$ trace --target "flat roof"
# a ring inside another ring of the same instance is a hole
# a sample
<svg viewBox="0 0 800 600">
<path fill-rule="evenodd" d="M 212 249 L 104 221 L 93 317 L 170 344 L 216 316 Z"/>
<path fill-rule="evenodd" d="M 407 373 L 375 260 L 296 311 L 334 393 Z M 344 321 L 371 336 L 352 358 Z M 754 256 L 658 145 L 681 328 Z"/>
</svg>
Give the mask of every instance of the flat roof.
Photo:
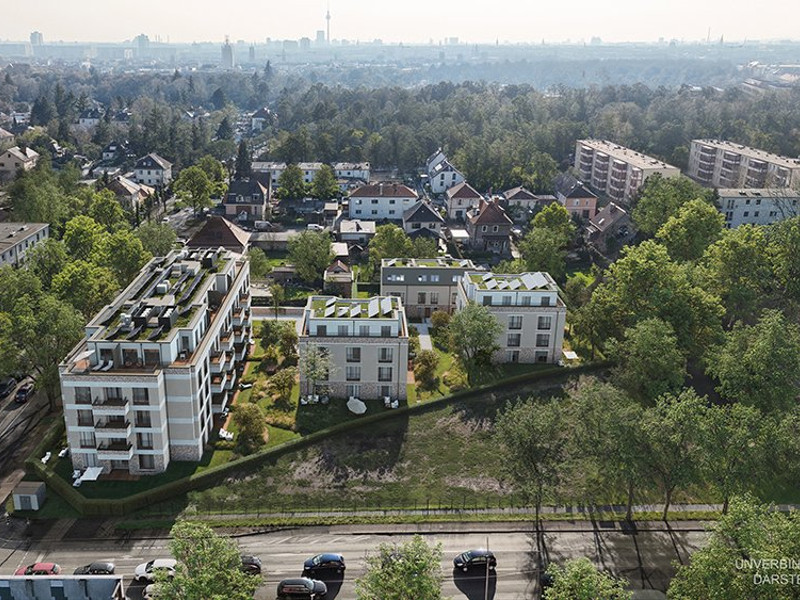
<svg viewBox="0 0 800 600">
<path fill-rule="evenodd" d="M 450 257 L 439 257 L 437 258 L 428 258 L 424 259 L 412 258 L 404 258 L 382 259 L 382 267 L 430 268 L 461 268 L 474 269 L 476 268 L 472 261 L 468 259 L 457 259 Z"/>
<path fill-rule="evenodd" d="M 721 188 L 717 190 L 720 198 L 740 197 L 745 198 L 749 197 L 754 198 L 800 198 L 800 192 L 789 188 Z"/>
<path fill-rule="evenodd" d="M 307 307 L 311 307 L 311 317 L 318 319 L 354 319 L 397 320 L 400 306 L 399 298 L 390 296 L 377 296 L 367 299 L 360 299 L 342 298 L 335 296 L 312 296 Z"/>
<path fill-rule="evenodd" d="M 673 169 L 678 171 L 678 168 L 655 158 L 606 140 L 583 139 L 578 141 L 579 144 L 589 147 L 597 151 L 608 154 L 611 157 L 620 160 L 640 169 Z"/>
<path fill-rule="evenodd" d="M 696 139 L 691 142 L 736 153 L 791 169 L 800 168 L 800 159 L 794 159 L 732 142 L 726 140 L 704 139 Z"/>
<path fill-rule="evenodd" d="M 558 287 L 550 275 L 545 272 L 531 272 L 516 274 L 500 274 L 476 272 L 471 272 L 466 274 L 477 289 L 485 291 L 558 291 Z"/>
</svg>

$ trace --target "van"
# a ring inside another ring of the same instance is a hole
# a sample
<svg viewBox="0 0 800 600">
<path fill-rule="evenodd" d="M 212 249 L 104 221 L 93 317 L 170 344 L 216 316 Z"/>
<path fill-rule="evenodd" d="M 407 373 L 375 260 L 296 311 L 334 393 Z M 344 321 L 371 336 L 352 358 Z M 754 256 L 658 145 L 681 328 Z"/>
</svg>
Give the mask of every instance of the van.
<svg viewBox="0 0 800 600">
<path fill-rule="evenodd" d="M 311 223 L 307 225 L 307 230 L 312 231 L 320 232 L 324 231 L 324 227 L 320 225 Z"/>
<path fill-rule="evenodd" d="M 278 600 L 322 600 L 326 598 L 327 592 L 327 588 L 324 582 L 307 578 L 285 579 L 278 584 L 277 593 Z"/>
</svg>

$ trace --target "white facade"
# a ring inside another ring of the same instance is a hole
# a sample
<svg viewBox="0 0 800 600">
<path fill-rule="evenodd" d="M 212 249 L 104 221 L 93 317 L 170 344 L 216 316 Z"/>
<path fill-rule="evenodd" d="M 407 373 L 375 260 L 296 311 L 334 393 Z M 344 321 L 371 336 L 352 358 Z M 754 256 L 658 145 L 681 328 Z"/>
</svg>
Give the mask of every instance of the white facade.
<svg viewBox="0 0 800 600">
<path fill-rule="evenodd" d="M 322 167 L 324 163 L 316 162 L 309 162 L 307 163 L 299 163 L 298 166 L 303 174 L 303 181 L 307 184 L 312 183 L 317 173 Z"/>
<path fill-rule="evenodd" d="M 154 187 L 166 187 L 172 180 L 172 164 L 156 154 L 152 153 L 137 161 L 134 170 L 134 180 L 138 183 Z"/>
<path fill-rule="evenodd" d="M 343 163 L 335 163 L 333 167 L 335 175 L 337 179 L 357 179 L 365 182 L 369 182 L 370 176 L 370 163 L 366 162 L 362 163 Z"/>
<path fill-rule="evenodd" d="M 285 170 L 287 166 L 286 163 L 280 162 L 269 162 L 257 161 L 252 163 L 252 169 L 254 172 L 265 173 L 270 173 L 271 189 L 278 189 L 278 179 Z"/>
<path fill-rule="evenodd" d="M 249 264 L 237 254 L 221 250 L 184 250 L 150 261 L 135 280 L 86 326 L 86 336 L 59 366 L 67 438 L 74 469 L 100 466 L 106 472 L 117 469 L 134 474 L 152 474 L 164 471 L 172 460 L 199 461 L 212 434 L 214 414 L 224 410 L 237 384 L 236 367 L 246 356 L 250 334 Z"/>
<path fill-rule="evenodd" d="M 691 142 L 689 160 L 688 175 L 704 185 L 723 188 L 786 188 L 795 187 L 800 181 L 800 159 L 794 159 L 721 140 L 696 139 Z"/>
<path fill-rule="evenodd" d="M 436 165 L 433 170 L 429 172 L 429 183 L 432 193 L 437 194 L 443 193 L 453 186 L 465 181 L 465 176 L 447 160 L 443 160 Z"/>
<path fill-rule="evenodd" d="M 774 188 L 760 189 L 719 189 L 719 208 L 725 218 L 726 227 L 735 228 L 745 224 L 756 225 L 767 225 L 800 215 L 800 193 L 791 189 L 778 189 Z"/>
<path fill-rule="evenodd" d="M 39 154 L 30 148 L 22 148 L 15 146 L 0 154 L 0 181 L 13 179 L 18 170 L 30 170 L 34 168 L 38 162 Z"/>
<path fill-rule="evenodd" d="M 532 363 L 536 362 L 555 363 L 561 359 L 566 315 L 566 307 L 558 294 L 558 287 L 548 273 L 537 272 L 514 275 L 502 275 L 477 271 L 464 273 L 459 282 L 456 301 L 456 310 L 463 309 L 469 302 L 484 306 L 495 316 L 503 329 L 496 339 L 496 344 L 499 348 L 493 355 L 493 362 L 504 363 L 511 362 Z"/>
<path fill-rule="evenodd" d="M 666 178 L 679 176 L 680 172 L 678 168 L 651 157 L 608 141 L 584 139 L 576 142 L 575 160 L 574 167 L 580 173 L 580 178 L 596 190 L 607 195 L 616 202 L 629 203 L 649 176 L 657 173 Z"/>
<path fill-rule="evenodd" d="M 45 241 L 49 236 L 49 225 L 44 223 L 0 223 L 0 266 L 10 265 L 15 267 L 21 265 L 25 260 L 25 256 L 34 246 Z"/>
<path fill-rule="evenodd" d="M 405 211 L 416 203 L 418 199 L 417 193 L 404 185 L 395 183 L 380 183 L 363 186 L 351 194 L 349 198 L 349 215 L 351 219 L 378 220 L 401 220 Z"/>
</svg>

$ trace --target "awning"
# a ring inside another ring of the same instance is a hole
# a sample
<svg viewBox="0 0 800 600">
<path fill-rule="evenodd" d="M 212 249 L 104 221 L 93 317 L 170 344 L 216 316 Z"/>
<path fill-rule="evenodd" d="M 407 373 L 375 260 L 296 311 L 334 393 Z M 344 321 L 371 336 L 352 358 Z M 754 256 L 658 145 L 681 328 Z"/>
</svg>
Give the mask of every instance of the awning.
<svg viewBox="0 0 800 600">
<path fill-rule="evenodd" d="M 81 477 L 81 481 L 96 481 L 103 472 L 103 467 L 88 467 Z"/>
<path fill-rule="evenodd" d="M 95 353 L 95 349 L 91 348 L 84 351 L 77 355 L 74 360 L 77 361 L 83 360 L 88 358 Z"/>
</svg>

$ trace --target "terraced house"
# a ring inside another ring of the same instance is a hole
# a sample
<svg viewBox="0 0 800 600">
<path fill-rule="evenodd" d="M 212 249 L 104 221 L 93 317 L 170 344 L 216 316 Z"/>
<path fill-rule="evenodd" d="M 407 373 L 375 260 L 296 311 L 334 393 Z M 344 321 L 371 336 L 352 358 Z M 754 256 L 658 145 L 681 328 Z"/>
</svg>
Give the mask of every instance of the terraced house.
<svg viewBox="0 0 800 600">
<path fill-rule="evenodd" d="M 237 367 L 245 361 L 250 335 L 249 263 L 240 255 L 221 249 L 178 250 L 149 262 L 133 282 L 85 326 L 85 337 L 59 366 L 68 444 L 74 468 L 102 467 L 104 471 L 119 470 L 135 474 L 152 474 L 164 471 L 171 461 L 200 461 L 213 427 L 213 415 L 225 409 L 237 384 Z"/>
<path fill-rule="evenodd" d="M 493 361 L 499 363 L 519 362 L 524 363 L 556 363 L 561 359 L 566 315 L 566 307 L 558 294 L 558 286 L 549 274 L 544 272 L 532 272 L 510 275 L 471 271 L 464 274 L 459 281 L 457 293 L 457 311 L 463 308 L 470 302 L 485 306 L 498 320 L 503 328 L 496 340 L 497 349 L 493 356 Z"/>
<path fill-rule="evenodd" d="M 405 312 L 399 298 L 382 296 L 365 299 L 349 299 L 332 296 L 311 296 L 308 301 L 303 314 L 299 338 L 300 378 L 300 391 L 301 395 L 327 393 L 336 398 L 376 399 L 389 397 L 393 400 L 407 399 L 408 344 L 409 338 Z M 324 380 L 312 381 L 303 365 L 312 346 L 328 354 L 334 367 Z"/>
</svg>

